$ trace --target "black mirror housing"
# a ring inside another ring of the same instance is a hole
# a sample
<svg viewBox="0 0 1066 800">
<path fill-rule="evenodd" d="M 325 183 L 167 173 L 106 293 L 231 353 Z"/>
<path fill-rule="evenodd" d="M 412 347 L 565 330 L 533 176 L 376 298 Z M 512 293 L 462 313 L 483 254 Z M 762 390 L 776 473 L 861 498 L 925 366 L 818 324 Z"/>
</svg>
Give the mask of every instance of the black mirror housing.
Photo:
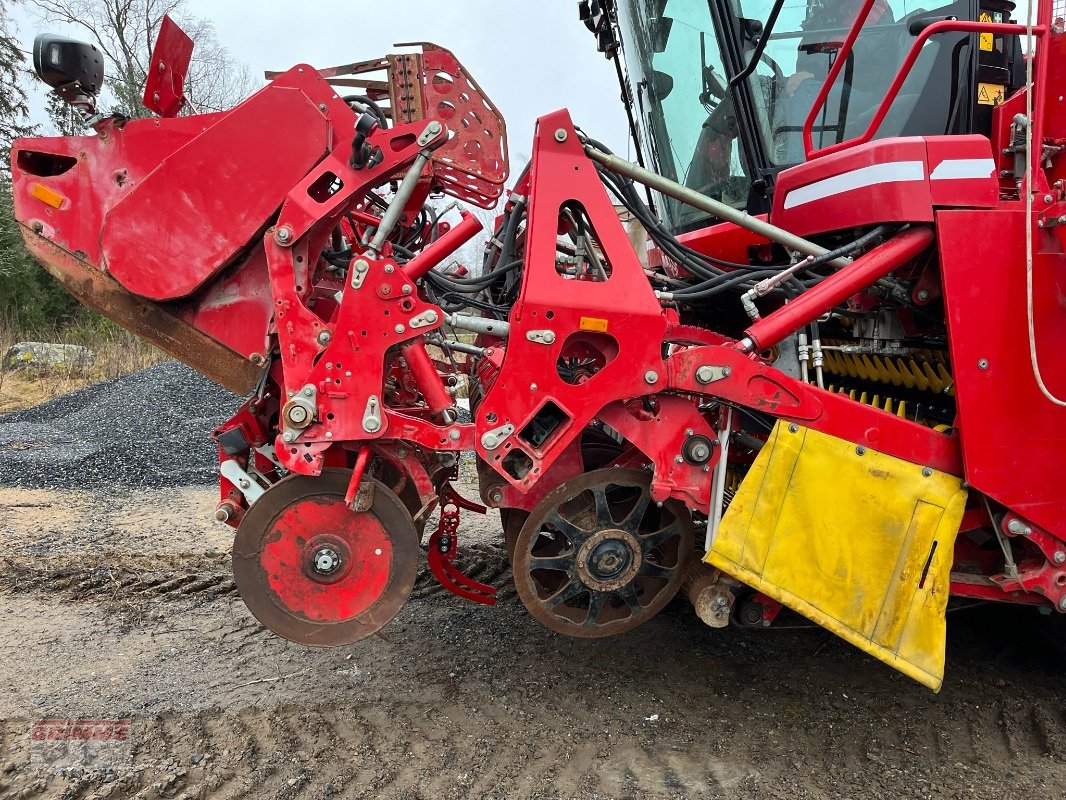
<svg viewBox="0 0 1066 800">
<path fill-rule="evenodd" d="M 34 41 L 33 54 L 34 69 L 38 77 L 69 102 L 79 99 L 95 98 L 103 88 L 104 66 L 103 55 L 95 45 L 51 34 L 39 34 Z"/>
</svg>

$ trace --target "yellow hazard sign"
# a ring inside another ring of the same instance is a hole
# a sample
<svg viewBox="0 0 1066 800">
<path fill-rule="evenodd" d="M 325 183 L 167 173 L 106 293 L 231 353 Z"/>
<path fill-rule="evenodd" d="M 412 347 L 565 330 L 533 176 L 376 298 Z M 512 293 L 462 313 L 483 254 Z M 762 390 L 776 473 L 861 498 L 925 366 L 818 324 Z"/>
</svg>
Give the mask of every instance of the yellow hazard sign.
<svg viewBox="0 0 1066 800">
<path fill-rule="evenodd" d="M 986 83 L 978 83 L 977 102 L 984 105 L 998 105 L 1003 102 L 1005 95 L 1005 86 L 1001 85 Z"/>
<path fill-rule="evenodd" d="M 994 48 L 994 34 L 990 33 L 981 33 L 979 36 L 979 49 L 982 51 L 992 51 Z M 986 12 L 982 12 L 979 16 L 979 22 L 984 23 L 992 23 L 992 16 Z"/>
</svg>

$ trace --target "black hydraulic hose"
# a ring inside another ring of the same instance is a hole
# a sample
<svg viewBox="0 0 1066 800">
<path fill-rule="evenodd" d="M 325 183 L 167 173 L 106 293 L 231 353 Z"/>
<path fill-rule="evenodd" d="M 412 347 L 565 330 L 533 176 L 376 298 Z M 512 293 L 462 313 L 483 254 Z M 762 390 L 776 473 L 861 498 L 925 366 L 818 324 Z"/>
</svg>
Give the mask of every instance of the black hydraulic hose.
<svg viewBox="0 0 1066 800">
<path fill-rule="evenodd" d="M 720 277 L 685 289 L 679 289 L 672 293 L 676 299 L 686 301 L 705 298 L 742 283 L 744 279 L 757 280 L 779 274 L 781 270 L 776 269 L 755 273 L 749 273 L 724 281 Z M 848 255 L 864 247 L 875 239 L 887 233 L 891 229 L 887 224 L 876 227 L 861 237 L 813 259 L 803 267 L 803 272 L 842 256 Z M 805 281 L 801 285 L 805 288 L 824 279 L 819 277 L 813 283 Z"/>
<path fill-rule="evenodd" d="M 486 275 L 470 278 L 455 278 L 445 276 L 435 271 L 431 271 L 425 275 L 433 283 L 454 292 L 467 293 L 477 293 L 490 284 L 495 282 L 505 274 L 522 266 L 523 261 L 519 259 L 496 269 Z"/>
<path fill-rule="evenodd" d="M 723 260 L 698 252 L 680 242 L 667 231 L 658 220 L 652 216 L 632 187 L 632 181 L 620 177 L 601 169 L 600 174 L 625 207 L 640 221 L 656 244 L 676 261 L 690 268 L 693 272 L 702 277 L 711 277 L 723 273 L 718 267 L 733 270 L 767 269 L 765 265 L 756 266 Z M 629 186 L 619 186 L 617 181 L 626 180 Z"/>
<path fill-rule="evenodd" d="M 632 96 L 628 82 L 623 72 L 620 49 L 615 50 L 612 59 L 615 65 L 617 77 L 622 94 L 623 104 L 625 108 L 629 127 L 638 165 L 642 167 L 646 167 L 642 151 L 639 130 L 633 110 Z M 645 191 L 648 201 L 648 205 L 652 206 L 652 196 L 650 187 L 645 187 Z"/>
<path fill-rule="evenodd" d="M 672 295 L 675 299 L 686 302 L 699 299 L 705 299 L 739 285 L 778 275 L 780 270 L 775 269 L 752 273 L 741 273 L 727 279 L 716 279 L 684 289 L 673 291 Z"/>
<path fill-rule="evenodd" d="M 381 107 L 367 96 L 363 95 L 348 95 L 341 98 L 348 104 L 357 103 L 365 107 L 378 119 L 379 125 L 383 129 L 389 128 L 388 118 Z"/>
<path fill-rule="evenodd" d="M 606 176 L 601 173 L 612 190 L 621 202 L 637 219 L 645 228 L 648 234 L 657 245 L 673 259 L 687 267 L 694 273 L 700 277 L 709 278 L 721 273 L 721 271 L 704 262 L 703 259 L 695 260 L 680 250 L 662 230 L 658 221 L 645 214 L 640 207 L 632 203 L 632 198 L 626 195 L 618 186 L 613 183 L 611 176 Z"/>
<path fill-rule="evenodd" d="M 429 241 L 431 242 L 437 240 L 440 218 L 438 211 L 427 205 L 422 208 L 431 218 Z"/>
<path fill-rule="evenodd" d="M 862 236 L 833 250 L 813 258 L 808 269 L 826 263 L 842 256 L 848 255 L 864 247 L 875 239 L 886 235 L 891 229 L 891 225 L 879 225 L 872 229 Z"/>
<path fill-rule="evenodd" d="M 519 200 L 514 206 L 509 216 L 504 225 L 504 237 L 501 245 L 500 260 L 506 262 L 510 260 L 513 256 L 513 249 L 520 222 L 523 217 L 526 204 L 525 200 Z"/>
</svg>

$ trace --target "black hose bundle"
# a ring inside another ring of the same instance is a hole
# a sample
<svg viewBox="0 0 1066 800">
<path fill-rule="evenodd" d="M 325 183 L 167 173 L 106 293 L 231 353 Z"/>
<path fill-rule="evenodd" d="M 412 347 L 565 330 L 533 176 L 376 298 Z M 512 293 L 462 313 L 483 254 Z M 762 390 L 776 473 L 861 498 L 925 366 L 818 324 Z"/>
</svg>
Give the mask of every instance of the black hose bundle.
<svg viewBox="0 0 1066 800">
<path fill-rule="evenodd" d="M 674 299 L 687 303 L 703 300 L 726 291 L 746 291 L 759 281 L 778 274 L 791 266 L 790 264 L 770 265 L 756 265 L 731 262 L 700 253 L 678 241 L 645 204 L 636 190 L 634 181 L 598 165 L 597 170 L 603 182 L 628 211 L 634 215 L 664 254 L 702 280 L 679 288 L 673 286 L 668 289 Z M 849 255 L 864 248 L 873 241 L 889 232 L 889 226 L 878 226 L 859 238 L 811 260 L 801 269 L 804 274 L 840 257 Z M 778 288 L 790 296 L 823 280 L 825 276 L 810 276 L 804 279 L 793 276 Z M 585 136 L 586 143 L 610 155 L 610 149 L 596 140 Z"/>
</svg>

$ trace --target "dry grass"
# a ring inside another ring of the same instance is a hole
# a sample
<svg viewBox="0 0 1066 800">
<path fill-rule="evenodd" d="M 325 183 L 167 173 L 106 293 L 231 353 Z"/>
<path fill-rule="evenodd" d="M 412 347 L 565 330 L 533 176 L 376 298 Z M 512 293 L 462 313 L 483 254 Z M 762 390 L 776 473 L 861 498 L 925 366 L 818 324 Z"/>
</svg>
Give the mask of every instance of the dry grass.
<svg viewBox="0 0 1066 800">
<path fill-rule="evenodd" d="M 35 341 L 86 346 L 95 352 L 97 358 L 91 367 L 63 366 L 49 369 L 31 365 L 8 371 L 0 361 L 0 414 L 29 407 L 74 390 L 139 370 L 168 359 L 166 354 L 130 333 L 107 323 L 80 326 L 47 332 L 28 333 L 18 330 L 7 321 L 0 319 L 0 360 L 12 345 L 22 341 Z"/>
</svg>

